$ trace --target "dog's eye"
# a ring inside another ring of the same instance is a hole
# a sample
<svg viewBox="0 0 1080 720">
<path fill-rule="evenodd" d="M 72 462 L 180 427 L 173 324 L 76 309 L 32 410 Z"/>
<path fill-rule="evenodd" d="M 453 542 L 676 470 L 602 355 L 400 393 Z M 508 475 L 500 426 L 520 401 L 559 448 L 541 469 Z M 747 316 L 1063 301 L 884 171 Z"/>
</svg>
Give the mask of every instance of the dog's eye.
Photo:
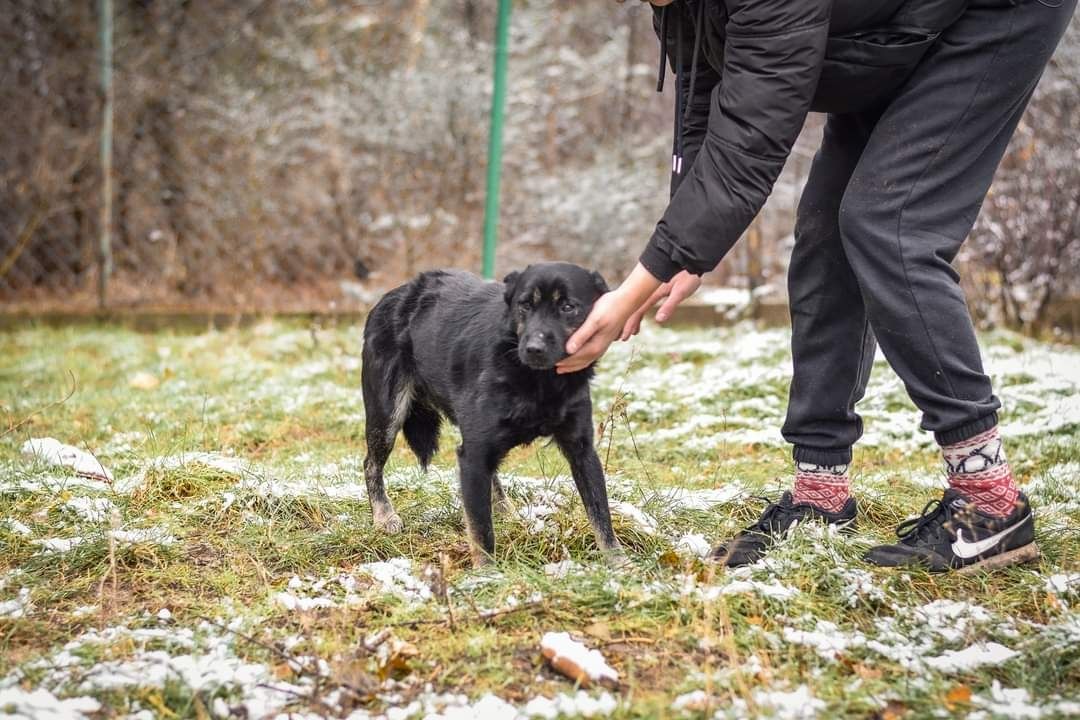
<svg viewBox="0 0 1080 720">
<path fill-rule="evenodd" d="M 560 310 L 564 313 L 570 313 L 575 312 L 576 308 L 574 304 L 570 302 L 565 302 L 560 306 Z"/>
<path fill-rule="evenodd" d="M 526 298 L 521 298 L 518 302 L 519 307 L 524 310 L 531 309 L 532 303 L 530 299 Z"/>
</svg>

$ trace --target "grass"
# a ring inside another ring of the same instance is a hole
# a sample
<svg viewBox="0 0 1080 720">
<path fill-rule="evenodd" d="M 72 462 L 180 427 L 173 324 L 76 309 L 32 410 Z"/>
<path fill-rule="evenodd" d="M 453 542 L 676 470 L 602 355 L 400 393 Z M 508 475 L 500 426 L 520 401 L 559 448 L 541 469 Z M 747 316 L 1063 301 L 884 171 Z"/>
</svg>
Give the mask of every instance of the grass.
<svg viewBox="0 0 1080 720">
<path fill-rule="evenodd" d="M 513 515 L 497 519 L 497 567 L 475 572 L 469 565 L 454 471 L 455 430 L 446 430 L 431 472 L 423 476 L 401 442 L 388 465 L 390 494 L 407 526 L 403 535 L 386 536 L 374 531 L 362 490 L 363 414 L 359 385 L 360 329 L 265 323 L 249 329 L 201 334 L 139 334 L 112 327 L 19 330 L 0 339 L 0 560 L 0 609 L 29 591 L 23 612 L 0 613 L 0 717 L 5 687 L 44 688 L 62 698 L 95 697 L 104 716 L 147 710 L 149 716 L 201 718 L 245 705 L 251 715 L 284 708 L 342 717 L 411 707 L 415 716 L 490 693 L 521 708 L 534 697 L 574 692 L 571 683 L 544 666 L 538 647 L 543 632 L 567 630 L 599 649 L 620 672 L 613 717 L 921 717 L 1008 716 L 1022 706 L 1049 717 L 1069 715 L 1080 685 L 1080 587 L 1048 585 L 1048 578 L 1080 573 L 1080 428 L 1076 406 L 1080 352 L 1003 334 L 987 336 L 987 361 L 1005 405 L 1011 460 L 1038 509 L 1042 564 L 971 576 L 882 571 L 861 563 L 861 553 L 938 494 L 938 459 L 898 381 L 879 363 L 866 400 L 867 443 L 856 452 L 855 481 L 861 508 L 859 532 L 843 539 L 812 527 L 779 545 L 768 564 L 734 575 L 704 564 L 679 541 L 694 533 L 713 541 L 752 521 L 763 505 L 756 495 L 775 495 L 788 484 L 788 452 L 775 431 L 783 417 L 790 360 L 785 332 L 744 327 L 709 331 L 649 330 L 633 347 L 618 346 L 606 357 L 593 388 L 611 494 L 656 518 L 655 533 L 618 514 L 615 528 L 633 563 L 619 570 L 601 563 L 562 457 L 543 442 L 512 452 L 501 470 L 516 508 L 552 509 L 540 522 Z M 53 437 L 92 451 L 115 475 L 112 485 L 88 483 L 19 453 L 29 437 Z M 1017 653 L 1003 662 L 950 672 L 926 666 L 922 660 L 990 641 Z M 405 558 L 430 595 L 418 600 L 402 585 L 379 583 L 377 562 Z M 82 538 L 66 552 L 46 552 L 42 539 Z M 728 498 L 709 507 L 689 501 L 717 488 Z M 198 451 L 242 458 L 240 466 L 209 456 L 162 461 Z M 705 700 L 673 710 L 676 697 L 699 689 Z M 330 607 L 289 609 L 281 594 Z M 121 541 L 130 530 L 176 539 Z M 576 563 L 564 578 L 544 566 L 565 560 Z M 79 513 L 84 498 L 98 499 L 99 513 Z"/>
</svg>

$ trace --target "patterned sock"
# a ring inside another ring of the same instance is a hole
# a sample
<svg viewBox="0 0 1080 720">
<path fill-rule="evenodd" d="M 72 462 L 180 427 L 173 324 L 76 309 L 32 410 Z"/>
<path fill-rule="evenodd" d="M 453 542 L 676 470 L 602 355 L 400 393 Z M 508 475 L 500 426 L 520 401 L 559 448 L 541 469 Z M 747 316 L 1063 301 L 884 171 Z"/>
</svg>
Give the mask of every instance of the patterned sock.
<svg viewBox="0 0 1080 720">
<path fill-rule="evenodd" d="M 967 440 L 955 444 L 942 446 L 943 454 L 950 487 L 961 492 L 982 512 L 999 517 L 1007 517 L 1013 512 L 1019 491 L 1004 452 L 997 426 Z"/>
<path fill-rule="evenodd" d="M 831 513 L 839 512 L 844 506 L 850 496 L 848 465 L 825 466 L 811 463 L 797 462 L 793 495 L 793 503 L 798 504 L 807 503 Z"/>
</svg>

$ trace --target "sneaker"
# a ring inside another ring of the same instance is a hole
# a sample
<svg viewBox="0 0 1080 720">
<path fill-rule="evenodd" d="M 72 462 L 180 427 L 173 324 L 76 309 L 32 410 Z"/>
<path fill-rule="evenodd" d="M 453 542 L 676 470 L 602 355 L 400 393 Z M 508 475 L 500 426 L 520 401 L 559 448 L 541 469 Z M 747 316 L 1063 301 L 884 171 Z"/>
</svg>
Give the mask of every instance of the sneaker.
<svg viewBox="0 0 1080 720">
<path fill-rule="evenodd" d="M 920 516 L 905 521 L 896 528 L 899 543 L 871 548 L 863 558 L 868 562 L 885 567 L 922 566 L 931 572 L 986 570 L 1038 559 L 1040 552 L 1035 542 L 1033 514 L 1026 496 L 1021 491 L 1012 514 L 1005 518 L 991 516 L 978 511 L 961 492 L 949 488 L 940 500 L 934 500 L 927 504 Z"/>
<path fill-rule="evenodd" d="M 710 560 L 732 568 L 757 562 L 778 538 L 785 536 L 801 522 L 820 520 L 843 529 L 853 528 L 856 514 L 856 504 L 854 498 L 849 498 L 842 509 L 835 514 L 807 503 L 793 504 L 792 493 L 788 491 L 784 493 L 779 501 L 768 505 L 757 521 L 730 540 L 715 547 L 710 554 Z"/>
</svg>

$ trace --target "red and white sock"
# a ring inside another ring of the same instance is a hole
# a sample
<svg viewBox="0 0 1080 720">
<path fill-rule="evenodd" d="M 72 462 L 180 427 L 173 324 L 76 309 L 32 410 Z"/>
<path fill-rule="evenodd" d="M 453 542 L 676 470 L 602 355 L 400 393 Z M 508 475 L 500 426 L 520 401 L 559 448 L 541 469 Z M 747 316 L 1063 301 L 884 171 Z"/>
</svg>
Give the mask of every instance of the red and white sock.
<svg viewBox="0 0 1080 720">
<path fill-rule="evenodd" d="M 999 517 L 1006 517 L 1013 513 L 1020 488 L 1014 480 L 1010 466 L 1006 458 L 997 426 L 969 439 L 955 444 L 942 446 L 942 450 L 950 487 L 963 493 L 980 512 Z"/>
<path fill-rule="evenodd" d="M 831 513 L 836 513 L 843 509 L 850 495 L 848 468 L 846 464 L 829 466 L 798 462 L 796 466 L 795 481 L 793 491 L 793 504 L 810 504 Z"/>
</svg>

